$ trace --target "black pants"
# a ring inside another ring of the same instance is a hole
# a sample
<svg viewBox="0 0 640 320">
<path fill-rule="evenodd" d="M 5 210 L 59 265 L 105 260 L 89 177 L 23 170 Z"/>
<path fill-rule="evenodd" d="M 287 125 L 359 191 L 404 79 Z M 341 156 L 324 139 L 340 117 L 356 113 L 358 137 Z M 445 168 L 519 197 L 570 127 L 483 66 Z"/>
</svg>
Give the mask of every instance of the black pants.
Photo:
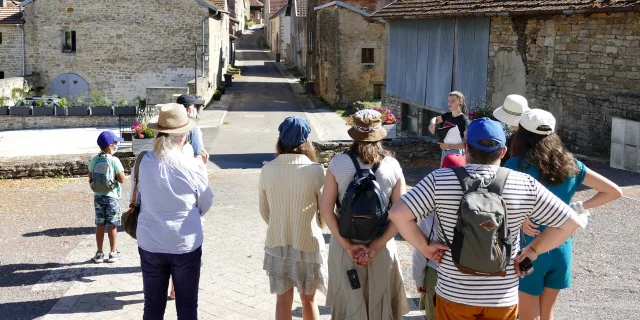
<svg viewBox="0 0 640 320">
<path fill-rule="evenodd" d="M 163 320 L 167 302 L 167 294 L 170 276 L 173 277 L 176 299 L 176 307 L 178 319 L 183 320 L 197 319 L 198 297 L 202 251 L 200 246 L 199 248 L 189 253 L 181 254 L 174 254 L 152 253 L 139 248 L 139 253 L 141 261 L 145 301 L 144 306 L 144 320 Z"/>
</svg>

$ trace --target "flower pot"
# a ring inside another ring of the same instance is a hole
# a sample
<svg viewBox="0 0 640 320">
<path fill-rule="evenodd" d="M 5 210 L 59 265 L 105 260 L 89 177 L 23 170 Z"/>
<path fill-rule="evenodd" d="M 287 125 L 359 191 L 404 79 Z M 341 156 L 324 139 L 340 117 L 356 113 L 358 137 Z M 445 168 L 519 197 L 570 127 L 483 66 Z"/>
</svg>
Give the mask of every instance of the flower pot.
<svg viewBox="0 0 640 320">
<path fill-rule="evenodd" d="M 392 124 L 390 125 L 383 125 L 383 128 L 385 128 L 387 132 L 387 135 L 385 139 L 394 139 L 396 138 L 397 128 L 397 124 Z"/>
<path fill-rule="evenodd" d="M 12 115 L 18 115 L 27 116 L 31 114 L 31 108 L 29 107 L 10 107 L 9 110 L 9 114 Z"/>
<path fill-rule="evenodd" d="M 232 87 L 232 75 L 231 73 L 228 73 L 224 74 L 224 80 L 226 88 L 227 87 Z"/>
<path fill-rule="evenodd" d="M 214 95 L 213 98 L 216 102 L 217 101 L 221 100 L 221 96 L 219 95 Z"/>
<path fill-rule="evenodd" d="M 66 107 L 67 115 L 72 116 L 87 116 L 88 114 L 88 109 L 87 107 L 83 107 L 77 106 L 75 107 Z"/>
<path fill-rule="evenodd" d="M 102 106 L 97 106 L 95 107 L 90 107 L 90 115 L 97 116 L 109 116 L 113 115 L 113 109 L 112 107 Z"/>
<path fill-rule="evenodd" d="M 137 111 L 137 108 L 134 106 L 119 106 L 121 107 L 116 107 L 113 109 L 115 115 L 136 115 Z"/>
<path fill-rule="evenodd" d="M 222 86 L 217 89 L 221 92 L 220 93 L 224 95 L 226 91 L 226 87 Z"/>
<path fill-rule="evenodd" d="M 55 108 L 51 107 L 34 106 L 33 108 L 32 115 L 37 116 L 53 116 L 54 114 L 54 109 Z"/>
<path fill-rule="evenodd" d="M 153 143 L 154 139 L 150 138 L 148 139 L 133 139 L 132 142 L 132 147 L 134 155 L 138 156 L 137 155 L 144 151 L 149 151 L 153 150 Z"/>
<path fill-rule="evenodd" d="M 54 110 L 56 116 L 65 116 L 67 112 L 66 107 L 56 106 Z"/>
<path fill-rule="evenodd" d="M 4 115 L 8 115 L 9 109 L 9 107 L 0 107 L 0 116 Z"/>
</svg>

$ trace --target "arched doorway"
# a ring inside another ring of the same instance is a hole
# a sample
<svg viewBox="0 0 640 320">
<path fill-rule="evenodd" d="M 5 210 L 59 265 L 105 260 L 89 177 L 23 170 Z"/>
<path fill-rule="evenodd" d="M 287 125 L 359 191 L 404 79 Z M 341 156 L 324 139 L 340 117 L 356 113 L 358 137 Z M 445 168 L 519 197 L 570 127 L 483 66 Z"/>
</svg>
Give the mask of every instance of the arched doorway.
<svg viewBox="0 0 640 320">
<path fill-rule="evenodd" d="M 51 88 L 51 93 L 68 99 L 75 96 L 79 96 L 83 94 L 83 92 L 88 92 L 89 88 L 87 82 L 83 78 L 78 75 L 74 73 L 66 73 L 58 76 L 52 81 Z"/>
</svg>

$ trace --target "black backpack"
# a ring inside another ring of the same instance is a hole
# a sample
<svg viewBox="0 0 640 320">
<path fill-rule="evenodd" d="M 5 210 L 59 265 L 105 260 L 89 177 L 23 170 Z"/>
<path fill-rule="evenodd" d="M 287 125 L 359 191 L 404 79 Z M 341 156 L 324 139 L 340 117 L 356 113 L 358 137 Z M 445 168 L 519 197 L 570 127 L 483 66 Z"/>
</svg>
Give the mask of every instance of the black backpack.
<svg viewBox="0 0 640 320">
<path fill-rule="evenodd" d="M 385 206 L 383 193 L 376 179 L 375 175 L 378 165 L 374 165 L 373 169 L 361 169 L 355 156 L 350 153 L 346 153 L 352 161 L 356 169 L 356 173 L 353 180 L 349 185 L 343 198 L 342 204 L 338 201 L 336 202 L 341 213 L 339 221 L 339 233 L 344 238 L 366 241 L 370 241 L 380 237 L 384 232 L 388 223 L 388 207 Z"/>
<path fill-rule="evenodd" d="M 466 274 L 486 276 L 506 276 L 506 270 L 511 259 L 512 242 L 508 224 L 508 216 L 505 202 L 502 197 L 503 190 L 511 170 L 504 168 L 499 168 L 493 180 L 487 185 L 482 185 L 484 181 L 471 178 L 464 167 L 452 167 L 462 187 L 464 193 L 457 213 L 458 217 L 454 232 L 453 242 L 450 242 L 442 226 L 441 219 L 438 219 L 445 240 L 451 251 L 452 260 L 460 272 Z M 480 186 L 485 188 L 479 190 Z"/>
</svg>

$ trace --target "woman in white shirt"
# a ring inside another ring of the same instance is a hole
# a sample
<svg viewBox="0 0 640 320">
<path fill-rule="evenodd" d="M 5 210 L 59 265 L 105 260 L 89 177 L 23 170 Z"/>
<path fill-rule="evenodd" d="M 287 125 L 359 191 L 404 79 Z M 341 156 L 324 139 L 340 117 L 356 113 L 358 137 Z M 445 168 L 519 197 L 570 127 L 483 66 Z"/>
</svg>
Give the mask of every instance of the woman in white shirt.
<svg viewBox="0 0 640 320">
<path fill-rule="evenodd" d="M 160 106 L 160 111 L 157 122 L 149 123 L 148 127 L 156 131 L 154 149 L 143 157 L 139 169 L 138 194 L 137 198 L 140 202 L 140 211 L 137 228 L 137 236 L 143 279 L 145 300 L 144 319 L 163 319 L 167 300 L 166 292 L 168 288 L 170 275 L 174 280 L 176 295 L 176 306 L 178 319 L 197 319 L 198 294 L 203 236 L 201 217 L 211 208 L 213 201 L 213 194 L 208 185 L 207 171 L 204 163 L 184 154 L 181 150 L 186 140 L 187 132 L 197 125 L 197 120 L 188 117 L 186 110 L 182 105 L 173 103 Z"/>
</svg>

